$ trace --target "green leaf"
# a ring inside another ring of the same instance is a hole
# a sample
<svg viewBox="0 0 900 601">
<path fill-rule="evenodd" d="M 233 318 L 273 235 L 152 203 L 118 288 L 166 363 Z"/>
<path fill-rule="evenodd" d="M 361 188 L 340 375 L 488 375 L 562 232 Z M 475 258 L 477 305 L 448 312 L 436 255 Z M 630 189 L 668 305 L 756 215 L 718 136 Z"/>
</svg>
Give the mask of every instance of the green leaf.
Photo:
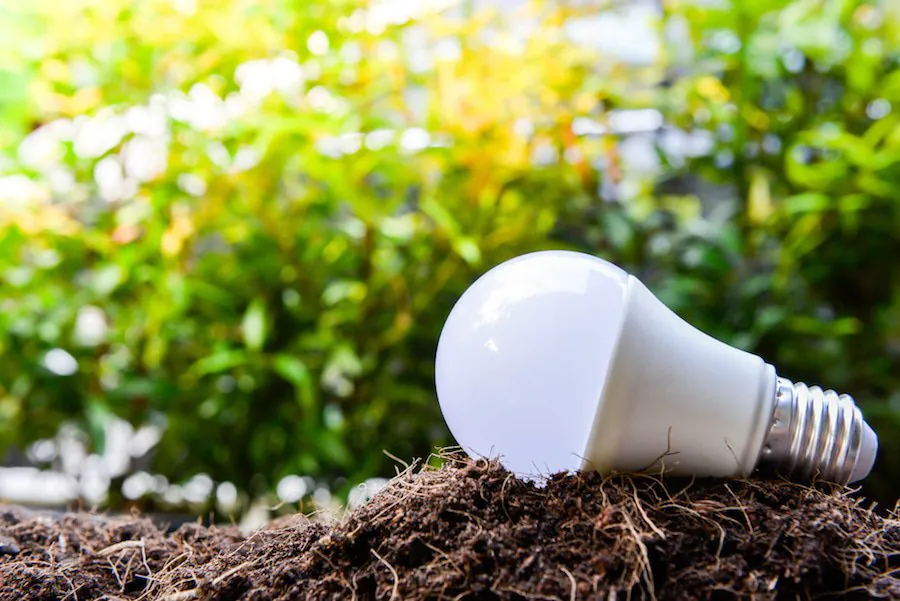
<svg viewBox="0 0 900 601">
<path fill-rule="evenodd" d="M 310 420 L 315 412 L 316 397 L 312 379 L 308 368 L 302 360 L 292 355 L 281 354 L 276 356 L 273 365 L 274 370 L 283 378 L 294 385 L 298 404 L 303 408 L 305 416 Z"/>
<path fill-rule="evenodd" d="M 328 285 L 325 289 L 322 295 L 322 301 L 328 306 L 332 306 L 346 300 L 358 303 L 362 301 L 366 294 L 366 287 L 364 283 L 357 281 L 337 281 Z"/>
<path fill-rule="evenodd" d="M 463 260 L 470 265 L 477 265 L 481 260 L 481 253 L 478 245 L 476 241 L 470 237 L 462 237 L 454 240 L 453 245 L 454 249 Z"/>
<path fill-rule="evenodd" d="M 273 365 L 274 370 L 282 377 L 296 386 L 302 386 L 308 384 L 310 381 L 309 371 L 305 363 L 299 358 L 289 355 L 283 354 L 276 356 Z"/>
<path fill-rule="evenodd" d="M 830 199 L 828 195 L 811 192 L 807 192 L 794 195 L 784 200 L 784 208 L 787 213 L 794 216 L 804 213 L 815 213 L 824 211 L 830 206 Z"/>
<path fill-rule="evenodd" d="M 106 427 L 110 420 L 114 417 L 111 411 L 101 399 L 91 399 L 86 407 L 85 416 L 89 434 L 96 453 L 103 454 L 106 444 Z"/>
<path fill-rule="evenodd" d="M 238 366 L 243 365 L 246 361 L 246 355 L 244 351 L 240 350 L 219 350 L 213 354 L 201 359 L 194 364 L 191 369 L 197 376 L 201 376 L 226 371 Z"/>
<path fill-rule="evenodd" d="M 266 308 L 262 299 L 257 298 L 249 306 L 242 320 L 241 329 L 244 341 L 247 347 L 252 350 L 257 351 L 261 350 L 265 342 L 267 334 L 267 325 Z"/>
<path fill-rule="evenodd" d="M 95 293 L 100 296 L 107 296 L 115 290 L 123 280 L 124 273 L 118 265 L 114 264 L 110 264 L 95 270 L 91 282 L 91 286 Z"/>
</svg>

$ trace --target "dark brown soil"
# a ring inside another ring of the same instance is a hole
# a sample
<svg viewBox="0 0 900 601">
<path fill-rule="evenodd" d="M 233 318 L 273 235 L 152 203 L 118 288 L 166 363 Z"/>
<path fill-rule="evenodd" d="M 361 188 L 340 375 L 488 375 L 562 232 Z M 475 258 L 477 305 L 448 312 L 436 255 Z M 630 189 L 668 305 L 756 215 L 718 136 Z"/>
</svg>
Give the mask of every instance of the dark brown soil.
<svg viewBox="0 0 900 601">
<path fill-rule="evenodd" d="M 824 484 L 811 488 L 785 482 L 749 481 L 662 481 L 649 477 L 604 477 L 594 474 L 556 476 L 541 489 L 518 479 L 493 463 L 451 460 L 442 470 L 405 471 L 370 503 L 329 528 L 301 516 L 244 537 L 234 530 L 187 526 L 167 535 L 146 520 L 74 515 L 55 520 L 10 510 L 0 511 L 0 599 L 137 599 L 179 601 L 202 599 L 284 600 L 289 599 L 468 599 L 662 599 L 759 598 L 900 598 L 900 522 L 877 514 L 842 489 Z"/>
</svg>

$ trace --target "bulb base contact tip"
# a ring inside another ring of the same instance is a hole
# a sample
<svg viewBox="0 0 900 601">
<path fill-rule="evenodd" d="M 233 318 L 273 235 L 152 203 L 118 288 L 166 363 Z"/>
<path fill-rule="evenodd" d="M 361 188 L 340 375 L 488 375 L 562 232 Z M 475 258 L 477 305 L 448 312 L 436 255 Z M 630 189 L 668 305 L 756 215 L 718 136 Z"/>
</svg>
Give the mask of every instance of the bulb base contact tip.
<svg viewBox="0 0 900 601">
<path fill-rule="evenodd" d="M 864 420 L 852 397 L 814 386 L 810 387 L 801 382 L 795 383 L 784 378 L 778 378 L 775 393 L 774 409 L 758 463 L 758 469 L 802 479 L 817 477 L 845 485 L 865 478 L 871 470 L 877 453 L 878 440 L 873 430 Z"/>
</svg>

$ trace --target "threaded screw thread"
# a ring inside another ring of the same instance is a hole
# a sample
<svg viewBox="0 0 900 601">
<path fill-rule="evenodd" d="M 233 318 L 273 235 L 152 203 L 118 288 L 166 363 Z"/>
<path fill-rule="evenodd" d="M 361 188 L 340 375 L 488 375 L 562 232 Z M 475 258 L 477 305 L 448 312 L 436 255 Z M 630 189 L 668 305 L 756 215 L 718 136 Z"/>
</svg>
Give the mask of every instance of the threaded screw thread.
<svg viewBox="0 0 900 601">
<path fill-rule="evenodd" d="M 807 480 L 817 476 L 827 480 L 843 484 L 848 483 L 858 460 L 863 437 L 863 416 L 850 395 L 838 395 L 834 390 L 824 390 L 817 386 L 810 387 L 801 382 L 794 383 L 784 378 L 777 378 L 775 406 L 758 464 L 759 469 L 771 470 L 783 475 Z"/>
</svg>

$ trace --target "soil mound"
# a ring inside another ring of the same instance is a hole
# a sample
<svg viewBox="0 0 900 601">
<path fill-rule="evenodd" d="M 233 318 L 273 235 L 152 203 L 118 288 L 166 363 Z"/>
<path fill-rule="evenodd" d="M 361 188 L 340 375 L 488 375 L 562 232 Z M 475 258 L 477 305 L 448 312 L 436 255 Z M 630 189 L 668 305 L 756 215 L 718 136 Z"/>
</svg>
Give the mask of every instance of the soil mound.
<svg viewBox="0 0 900 601">
<path fill-rule="evenodd" d="M 451 458 L 441 470 L 406 470 L 368 504 L 330 527 L 300 516 L 243 537 L 233 529 L 187 526 L 165 534 L 144 519 L 71 515 L 55 520 L 10 510 L 0 512 L 0 599 L 136 599 L 181 601 L 201 599 L 287 600 L 292 599 L 460 599 L 474 600 L 654 598 L 658 599 L 870 597 L 900 598 L 900 522 L 877 514 L 843 489 L 825 484 L 808 487 L 780 481 L 696 481 L 588 474 L 552 476 L 542 488 L 520 480 L 495 463 Z"/>
</svg>

